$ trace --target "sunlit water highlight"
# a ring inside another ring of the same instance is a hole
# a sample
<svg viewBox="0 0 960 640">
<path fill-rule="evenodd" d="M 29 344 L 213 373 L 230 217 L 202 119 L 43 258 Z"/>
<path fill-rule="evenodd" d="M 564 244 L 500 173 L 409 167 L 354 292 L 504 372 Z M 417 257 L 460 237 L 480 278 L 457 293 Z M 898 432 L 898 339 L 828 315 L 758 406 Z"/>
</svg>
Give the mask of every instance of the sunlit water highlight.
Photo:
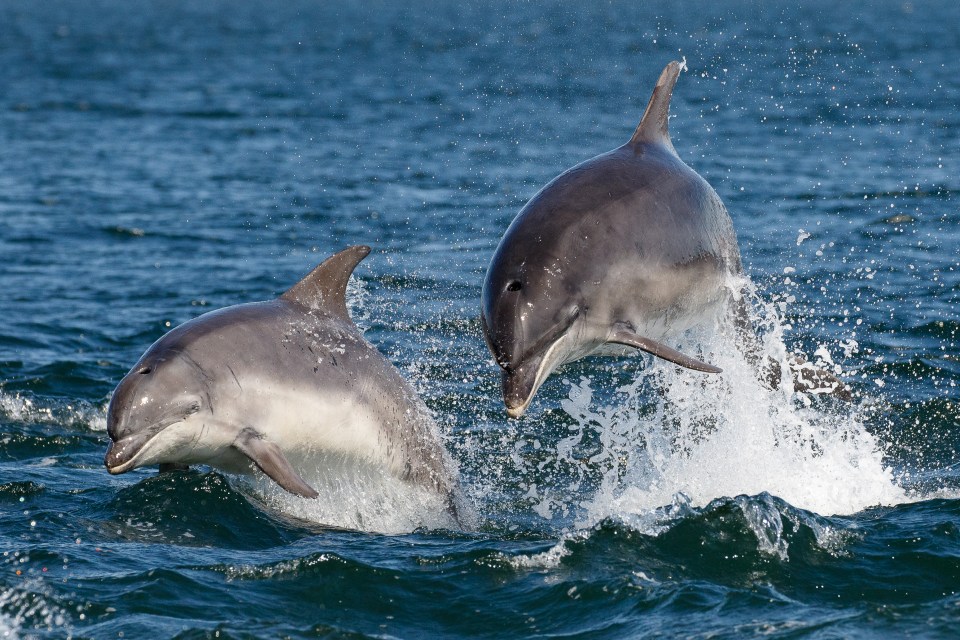
<svg viewBox="0 0 960 640">
<path fill-rule="evenodd" d="M 957 404 L 960 280 L 958 16 L 957 3 L 889 5 L 709 3 L 664 7 L 648 3 L 503 5 L 324 3 L 112 3 L 8 3 L 0 5 L 0 433 L 0 637 L 484 637 L 954 637 L 960 620 L 960 422 Z M 761 389 L 721 327 L 684 337 L 682 347 L 724 367 L 713 379 L 639 357 L 575 362 L 547 381 L 523 420 L 505 418 L 497 374 L 476 321 L 480 282 L 498 238 L 522 204 L 559 171 L 627 140 L 665 61 L 685 58 L 670 126 L 680 156 L 712 183 L 732 214 L 768 353 L 783 359 L 789 351 L 833 361 L 856 394 L 852 404 Z M 309 506 L 268 484 L 209 472 L 106 474 L 104 411 L 112 389 L 147 346 L 171 328 L 210 309 L 274 297 L 334 250 L 362 242 L 375 250 L 358 270 L 352 311 L 367 336 L 413 383 L 433 411 L 478 519 L 464 528 L 402 487 L 331 485 L 326 501 Z"/>
</svg>

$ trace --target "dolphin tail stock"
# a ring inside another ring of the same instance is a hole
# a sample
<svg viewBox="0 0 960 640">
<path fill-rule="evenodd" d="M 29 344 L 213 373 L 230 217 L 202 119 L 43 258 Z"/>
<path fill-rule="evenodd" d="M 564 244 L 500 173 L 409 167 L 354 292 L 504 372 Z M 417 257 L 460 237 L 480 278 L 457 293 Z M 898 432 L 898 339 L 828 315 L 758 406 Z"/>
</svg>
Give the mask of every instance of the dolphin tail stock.
<svg viewBox="0 0 960 640">
<path fill-rule="evenodd" d="M 669 149 L 674 150 L 670 139 L 668 125 L 669 109 L 673 90 L 684 64 L 676 61 L 672 61 L 666 65 L 659 78 L 651 96 L 643 116 L 628 144 L 635 147 L 643 143 L 657 143 L 666 145 Z"/>
<path fill-rule="evenodd" d="M 794 391 L 803 392 L 815 395 L 829 395 L 848 402 L 853 400 L 852 392 L 840 379 L 833 374 L 817 367 L 811 363 L 803 356 L 799 354 L 790 354 L 788 364 L 794 379 Z"/>
<path fill-rule="evenodd" d="M 281 299 L 298 304 L 309 309 L 325 308 L 343 319 L 350 320 L 346 302 L 346 290 L 349 279 L 356 267 L 371 251 L 370 246 L 358 245 L 344 249 L 328 258 L 282 295 Z"/>
<path fill-rule="evenodd" d="M 765 356 L 759 339 L 753 327 L 744 293 L 734 301 L 732 310 L 737 340 L 737 347 L 750 365 L 755 369 L 758 380 L 769 389 L 775 389 L 780 386 L 782 378 L 782 364 L 769 355 Z M 788 354 L 787 364 L 794 381 L 794 391 L 809 393 L 816 395 L 830 395 L 846 401 L 852 401 L 853 397 L 849 388 L 834 374 L 816 367 L 800 354 Z"/>
<path fill-rule="evenodd" d="M 635 348 L 685 368 L 708 373 L 721 373 L 722 369 L 686 355 L 661 343 L 637 335 L 625 329 L 620 329 L 608 342 L 619 344 Z"/>
<path fill-rule="evenodd" d="M 276 444 L 267 440 L 255 429 L 247 427 L 241 431 L 231 446 L 250 459 L 259 469 L 284 489 L 292 494 L 307 498 L 315 498 L 320 494 L 305 482 L 301 476 L 297 473 Z"/>
</svg>

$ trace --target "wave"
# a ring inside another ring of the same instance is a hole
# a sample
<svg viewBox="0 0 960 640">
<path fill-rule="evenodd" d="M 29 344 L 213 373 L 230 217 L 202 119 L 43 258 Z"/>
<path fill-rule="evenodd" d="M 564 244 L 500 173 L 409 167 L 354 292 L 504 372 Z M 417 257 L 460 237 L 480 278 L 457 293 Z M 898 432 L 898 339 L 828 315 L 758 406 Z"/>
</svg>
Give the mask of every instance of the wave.
<svg viewBox="0 0 960 640">
<path fill-rule="evenodd" d="M 862 540 L 863 534 L 853 522 L 843 517 L 825 517 L 797 508 L 767 493 L 754 496 L 743 495 L 713 500 L 703 507 L 694 507 L 686 496 L 677 496 L 672 503 L 643 514 L 629 514 L 605 518 L 588 528 L 563 534 L 549 549 L 503 557 L 504 563 L 517 570 L 554 569 L 564 564 L 583 566 L 602 562 L 606 557 L 625 564 L 633 562 L 643 570 L 642 580 L 649 582 L 705 579 L 728 585 L 751 584 L 757 581 L 757 571 L 767 572 L 780 563 L 817 563 L 827 556 L 836 558 L 848 556 L 850 547 Z"/>
<path fill-rule="evenodd" d="M 19 393 L 8 393 L 0 390 L 0 419 L 26 424 L 55 424 L 63 427 L 103 432 L 106 431 L 106 405 L 96 405 L 83 400 L 62 400 L 50 398 L 36 398 Z"/>
</svg>

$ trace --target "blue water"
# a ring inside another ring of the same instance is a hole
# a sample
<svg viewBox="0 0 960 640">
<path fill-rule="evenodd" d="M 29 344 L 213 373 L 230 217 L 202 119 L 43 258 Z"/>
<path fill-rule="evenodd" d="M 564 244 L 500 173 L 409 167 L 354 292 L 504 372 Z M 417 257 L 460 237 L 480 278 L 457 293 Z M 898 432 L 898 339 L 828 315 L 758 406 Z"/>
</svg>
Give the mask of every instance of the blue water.
<svg viewBox="0 0 960 640">
<path fill-rule="evenodd" d="M 302 638 L 955 637 L 960 618 L 960 434 L 957 405 L 960 274 L 960 8 L 951 2 L 773 6 L 763 3 L 608 4 L 215 2 L 34 2 L 0 1 L 0 551 L 0 637 Z M 104 471 L 105 410 L 111 391 L 150 343 L 181 322 L 214 308 L 275 297 L 330 253 L 361 242 L 376 250 L 358 269 L 350 307 L 367 337 L 399 367 L 434 411 L 479 521 L 469 530 L 402 529 L 386 521 L 366 532 L 331 528 L 263 499 L 251 484 L 204 469 L 161 476 L 148 468 L 113 478 Z M 832 360 L 857 395 L 852 405 L 758 390 L 722 345 L 713 345 L 729 377 L 698 388 L 689 374 L 643 358 L 579 361 L 548 380 L 523 420 L 507 420 L 499 394 L 499 375 L 483 342 L 478 321 L 481 278 L 500 236 L 523 203 L 559 171 L 629 139 L 661 68 L 672 59 L 686 59 L 672 105 L 671 132 L 679 155 L 712 183 L 730 210 L 770 347 Z"/>
</svg>

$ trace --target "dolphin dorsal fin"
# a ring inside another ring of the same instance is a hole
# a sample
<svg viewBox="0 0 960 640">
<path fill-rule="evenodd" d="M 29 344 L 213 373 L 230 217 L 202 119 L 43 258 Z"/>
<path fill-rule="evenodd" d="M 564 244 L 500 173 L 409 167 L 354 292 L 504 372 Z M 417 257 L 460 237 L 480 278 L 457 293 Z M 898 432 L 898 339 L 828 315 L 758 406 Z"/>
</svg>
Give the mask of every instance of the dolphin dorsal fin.
<svg viewBox="0 0 960 640">
<path fill-rule="evenodd" d="M 657 143 L 664 144 L 673 150 L 669 134 L 668 125 L 669 108 L 673 90 L 680 72 L 685 67 L 685 63 L 671 61 L 663 70 L 654 89 L 644 114 L 630 141 L 631 146 L 635 146 L 644 143 Z"/>
<path fill-rule="evenodd" d="M 299 304 L 310 309 L 324 308 L 327 312 L 349 320 L 346 302 L 346 288 L 350 276 L 360 261 L 370 253 L 370 246 L 357 245 L 345 249 L 328 258 L 282 295 L 282 299 Z"/>
</svg>

